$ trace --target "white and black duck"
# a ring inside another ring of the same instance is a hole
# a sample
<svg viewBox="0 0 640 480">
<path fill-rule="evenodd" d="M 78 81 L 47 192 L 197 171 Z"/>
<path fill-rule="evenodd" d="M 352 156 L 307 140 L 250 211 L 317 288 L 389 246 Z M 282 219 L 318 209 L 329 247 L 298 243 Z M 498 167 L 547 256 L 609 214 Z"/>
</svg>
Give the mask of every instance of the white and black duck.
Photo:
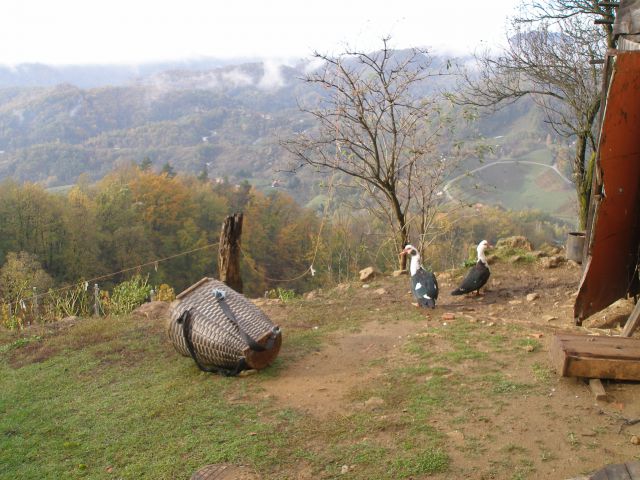
<svg viewBox="0 0 640 480">
<path fill-rule="evenodd" d="M 479 295 L 480 288 L 484 287 L 490 276 L 490 271 L 485 253 L 485 249 L 490 248 L 489 244 L 486 240 L 482 240 L 477 247 L 477 262 L 469 271 L 459 287 L 450 294 L 453 295 L 461 295 L 475 291 Z"/>
<path fill-rule="evenodd" d="M 420 263 L 420 255 L 416 248 L 408 243 L 400 255 L 410 255 L 411 290 L 420 307 L 426 307 L 435 308 L 437 297 L 438 299 L 438 287 L 437 280 L 433 272 L 425 270 Z"/>
</svg>

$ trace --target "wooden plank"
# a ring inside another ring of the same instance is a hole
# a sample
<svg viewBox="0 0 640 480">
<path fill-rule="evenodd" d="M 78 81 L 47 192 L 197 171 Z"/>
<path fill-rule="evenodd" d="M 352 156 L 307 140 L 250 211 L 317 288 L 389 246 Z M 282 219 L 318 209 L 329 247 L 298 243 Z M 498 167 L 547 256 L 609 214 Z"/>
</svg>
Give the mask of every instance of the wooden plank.
<svg viewBox="0 0 640 480">
<path fill-rule="evenodd" d="M 612 336 L 572 335 L 558 335 L 560 341 L 563 349 L 568 355 L 584 357 L 627 359 L 632 360 L 640 359 L 640 341 L 636 339 Z"/>
<path fill-rule="evenodd" d="M 598 378 L 591 378 L 589 381 L 589 385 L 591 390 L 594 395 L 595 399 L 599 401 L 607 399 L 607 394 L 604 388 L 600 379 Z"/>
<path fill-rule="evenodd" d="M 617 337 L 593 336 L 561 334 L 554 337 L 550 350 L 550 356 L 559 374 L 566 377 L 603 378 L 622 380 L 640 380 L 640 339 Z"/>
<path fill-rule="evenodd" d="M 640 301 L 635 306 L 624 327 L 622 334 L 623 337 L 630 337 L 636 329 L 640 323 Z"/>
<path fill-rule="evenodd" d="M 187 296 L 193 291 L 200 287 L 203 284 L 210 281 L 212 279 L 208 277 L 205 277 L 200 280 L 183 291 L 176 296 L 176 299 L 181 299 Z"/>
</svg>

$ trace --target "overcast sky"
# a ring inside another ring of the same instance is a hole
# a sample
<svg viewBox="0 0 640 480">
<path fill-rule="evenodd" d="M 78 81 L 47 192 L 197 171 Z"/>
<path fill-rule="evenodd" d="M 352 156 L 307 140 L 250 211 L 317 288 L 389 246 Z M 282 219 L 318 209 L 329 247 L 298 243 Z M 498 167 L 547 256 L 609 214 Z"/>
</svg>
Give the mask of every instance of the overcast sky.
<svg viewBox="0 0 640 480">
<path fill-rule="evenodd" d="M 326 53 L 339 53 L 346 45 L 365 50 L 378 48 L 383 36 L 392 35 L 392 46 L 399 48 L 418 46 L 456 53 L 471 51 L 483 42 L 492 43 L 503 41 L 507 16 L 512 14 L 518 0 L 449 0 L 209 0 L 5 0 L 0 3 L 0 64 L 38 62 L 51 64 L 108 63 L 135 63 L 203 57 L 231 58 L 242 57 L 266 57 L 278 59 L 306 57 L 316 50 Z"/>
</svg>

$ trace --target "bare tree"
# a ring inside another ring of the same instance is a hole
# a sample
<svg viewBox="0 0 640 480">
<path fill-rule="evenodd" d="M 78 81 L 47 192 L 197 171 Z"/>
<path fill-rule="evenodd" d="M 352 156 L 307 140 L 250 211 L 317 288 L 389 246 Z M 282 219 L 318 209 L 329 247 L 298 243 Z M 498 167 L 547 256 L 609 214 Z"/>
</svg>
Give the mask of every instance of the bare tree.
<svg viewBox="0 0 640 480">
<path fill-rule="evenodd" d="M 323 67 L 305 77 L 307 83 L 322 87 L 323 94 L 318 104 L 299 107 L 316 119 L 316 127 L 282 143 L 302 165 L 343 173 L 367 194 L 360 198 L 376 216 L 389 224 L 396 249 L 409 240 L 411 214 L 416 214 L 416 200 L 421 201 L 420 208 L 424 211 L 435 206 L 432 193 L 424 192 L 427 188 L 436 190 L 444 178 L 444 171 L 448 166 L 440 157 L 437 146 L 445 128 L 445 121 L 436 99 L 426 95 L 428 80 L 439 75 L 431 70 L 431 60 L 426 51 L 419 49 L 397 52 L 390 48 L 386 37 L 380 51 L 372 53 L 349 50 L 336 57 L 315 52 L 314 57 L 323 62 Z M 419 183 L 428 176 L 428 172 L 441 172 L 432 176 L 439 181 L 426 184 Z M 404 259 L 399 266 L 404 269 Z"/>
<path fill-rule="evenodd" d="M 529 95 L 542 108 L 548 124 L 561 136 L 575 139 L 575 151 L 572 163 L 572 170 L 579 206 L 581 227 L 585 226 L 591 187 L 591 173 L 596 147 L 596 123 L 600 105 L 602 62 L 608 48 L 614 46 L 610 23 L 595 25 L 595 19 L 609 23 L 613 18 L 612 7 L 605 7 L 592 0 L 533 0 L 523 2 L 520 15 L 512 20 L 507 33 L 507 46 L 500 52 L 495 54 L 487 50 L 476 54 L 477 70 L 462 72 L 462 93 L 455 98 L 458 103 L 498 109 Z"/>
</svg>

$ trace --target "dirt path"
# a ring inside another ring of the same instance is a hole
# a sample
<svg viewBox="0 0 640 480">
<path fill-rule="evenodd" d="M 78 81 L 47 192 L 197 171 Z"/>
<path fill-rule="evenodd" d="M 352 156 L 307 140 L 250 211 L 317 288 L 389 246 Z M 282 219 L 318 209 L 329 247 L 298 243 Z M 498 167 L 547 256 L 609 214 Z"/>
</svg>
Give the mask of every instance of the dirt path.
<svg viewBox="0 0 640 480">
<path fill-rule="evenodd" d="M 632 307 L 631 302 L 621 302 L 585 322 L 585 329 L 573 326 L 572 308 L 580 273 L 580 267 L 566 264 L 558 269 L 543 269 L 538 264 L 522 265 L 501 264 L 494 266 L 487 293 L 481 297 L 452 297 L 448 294 L 459 280 L 440 274 L 441 295 L 436 311 L 419 310 L 411 305 L 407 278 L 385 278 L 366 290 L 357 285 L 343 297 L 327 292 L 314 300 L 319 308 L 331 312 L 364 309 L 370 315 L 355 332 L 340 330 L 331 334 L 316 351 L 286 365 L 277 375 L 260 383 L 266 394 L 274 399 L 279 407 L 295 408 L 320 419 L 350 414 L 378 401 L 357 393 L 388 381 L 389 370 L 408 360 L 407 346 L 423 335 L 429 335 L 429 348 L 435 358 L 450 348 L 445 335 L 424 333 L 430 328 L 455 330 L 467 324 L 475 324 L 480 334 L 465 341 L 481 354 L 487 353 L 490 370 L 486 372 L 472 361 L 452 361 L 445 366 L 451 378 L 468 378 L 469 383 L 459 384 L 460 398 L 452 398 L 445 414 L 432 420 L 430 425 L 446 435 L 453 466 L 447 474 L 438 478 L 518 479 L 523 478 L 569 478 L 609 463 L 632 460 L 640 454 L 640 448 L 630 442 L 631 435 L 640 435 L 640 425 L 625 427 L 624 419 L 640 418 L 640 386 L 634 383 L 605 383 L 610 401 L 595 402 L 585 382 L 558 377 L 552 369 L 548 356 L 548 345 L 554 333 L 565 330 L 586 333 L 608 333 L 626 319 Z M 498 396 L 487 395 L 487 389 L 506 388 L 535 384 L 530 393 Z M 273 309 L 269 315 L 286 323 L 287 310 Z M 501 375 L 503 384 L 488 385 L 486 379 Z M 373 287 L 385 289 L 385 294 L 374 294 Z M 528 354 L 522 351 L 530 345 L 538 345 Z M 536 300 L 526 300 L 530 293 L 537 294 Z M 430 378 L 416 377 L 415 382 L 425 382 Z M 312 320 L 302 328 L 314 328 Z M 543 380 L 533 378 L 538 370 Z M 388 405 L 385 414 L 394 414 Z"/>
</svg>

